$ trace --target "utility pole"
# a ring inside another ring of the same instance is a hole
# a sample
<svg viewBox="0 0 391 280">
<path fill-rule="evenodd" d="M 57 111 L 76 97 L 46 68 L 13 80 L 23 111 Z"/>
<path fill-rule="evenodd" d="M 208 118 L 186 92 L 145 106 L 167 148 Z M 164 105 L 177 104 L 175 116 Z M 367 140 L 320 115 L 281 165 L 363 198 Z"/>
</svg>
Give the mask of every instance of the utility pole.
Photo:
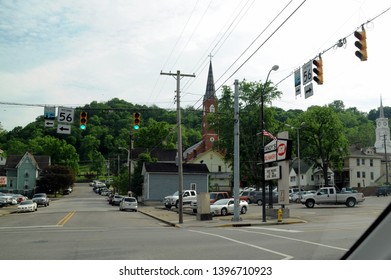
<svg viewBox="0 0 391 280">
<path fill-rule="evenodd" d="M 387 155 L 386 142 L 386 136 L 385 134 L 383 135 L 384 145 L 385 156 L 386 170 L 386 182 L 387 186 L 389 184 L 388 175 L 388 159 Z"/>
<path fill-rule="evenodd" d="M 178 145 L 177 143 L 178 161 L 178 172 L 179 182 L 178 186 L 179 204 L 178 210 L 179 212 L 179 224 L 183 224 L 183 170 L 182 157 L 183 159 L 182 150 L 182 144 L 181 123 L 180 100 L 180 81 L 182 77 L 195 77 L 195 74 L 181 74 L 178 69 L 176 74 L 170 72 L 168 73 L 161 72 L 160 75 L 167 75 L 172 76 L 176 79 L 177 83 L 177 88 L 176 90 L 177 96 L 176 100 L 177 104 L 177 138 Z"/>
<path fill-rule="evenodd" d="M 239 89 L 238 90 L 239 85 L 239 81 L 235 79 L 234 106 L 234 167 L 234 216 L 232 221 L 240 221 L 240 211 L 239 207 L 240 203 L 239 189 L 240 179 L 240 173 L 239 169 L 240 165 L 240 161 L 239 152 L 240 152 L 239 139 L 240 132 L 239 131 Z"/>
</svg>

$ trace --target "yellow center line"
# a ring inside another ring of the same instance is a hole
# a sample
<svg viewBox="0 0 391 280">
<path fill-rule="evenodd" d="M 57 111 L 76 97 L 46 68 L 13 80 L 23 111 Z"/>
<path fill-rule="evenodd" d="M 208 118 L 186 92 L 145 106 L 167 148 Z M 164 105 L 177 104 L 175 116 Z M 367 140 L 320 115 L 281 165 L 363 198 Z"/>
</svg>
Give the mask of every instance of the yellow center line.
<svg viewBox="0 0 391 280">
<path fill-rule="evenodd" d="M 72 211 L 69 213 L 57 223 L 58 226 L 62 226 L 66 224 L 73 216 L 75 213 L 75 211 Z"/>
</svg>

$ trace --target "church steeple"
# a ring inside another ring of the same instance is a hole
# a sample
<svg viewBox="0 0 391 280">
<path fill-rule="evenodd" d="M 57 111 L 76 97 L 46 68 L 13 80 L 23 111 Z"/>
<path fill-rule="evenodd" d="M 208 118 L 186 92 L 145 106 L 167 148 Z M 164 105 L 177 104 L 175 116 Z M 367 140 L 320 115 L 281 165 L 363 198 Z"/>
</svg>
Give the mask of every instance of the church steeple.
<svg viewBox="0 0 391 280">
<path fill-rule="evenodd" d="M 375 146 L 377 154 L 378 153 L 384 153 L 386 150 L 388 154 L 389 153 L 391 152 L 390 129 L 388 123 L 388 118 L 385 117 L 384 112 L 382 101 L 382 97 L 380 100 L 379 114 L 379 118 L 376 119 L 376 141 L 374 146 Z"/>
<path fill-rule="evenodd" d="M 204 101 L 215 97 L 215 89 L 213 73 L 212 65 L 212 61 L 210 61 L 208 76 L 207 81 L 206 89 L 204 97 Z"/>
</svg>

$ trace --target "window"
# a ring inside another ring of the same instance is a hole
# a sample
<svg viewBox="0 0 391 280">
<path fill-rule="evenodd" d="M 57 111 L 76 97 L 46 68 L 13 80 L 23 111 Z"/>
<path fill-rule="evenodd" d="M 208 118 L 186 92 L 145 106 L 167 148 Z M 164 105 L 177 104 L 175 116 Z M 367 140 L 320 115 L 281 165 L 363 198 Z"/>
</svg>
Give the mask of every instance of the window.
<svg viewBox="0 0 391 280">
<path fill-rule="evenodd" d="M 374 180 L 374 172 L 370 172 L 370 179 L 373 180 Z"/>
<path fill-rule="evenodd" d="M 221 172 L 222 170 L 222 168 L 219 164 L 218 168 L 218 172 Z"/>
<path fill-rule="evenodd" d="M 362 172 L 362 178 L 365 178 L 366 176 L 365 172 Z"/>
<path fill-rule="evenodd" d="M 360 166 L 360 159 L 358 157 L 356 160 L 356 165 L 359 166 Z"/>
<path fill-rule="evenodd" d="M 373 167 L 373 159 L 370 159 L 370 166 Z"/>
<path fill-rule="evenodd" d="M 216 106 L 212 105 L 210 107 L 210 112 L 213 113 L 215 112 L 215 107 Z"/>
<path fill-rule="evenodd" d="M 191 191 L 192 190 L 196 190 L 196 183 L 191 183 L 190 186 Z"/>
<path fill-rule="evenodd" d="M 364 164 L 365 166 L 365 159 L 363 158 L 361 162 L 363 166 Z"/>
<path fill-rule="evenodd" d="M 357 171 L 357 178 L 360 178 L 360 173 L 361 172 Z"/>
</svg>

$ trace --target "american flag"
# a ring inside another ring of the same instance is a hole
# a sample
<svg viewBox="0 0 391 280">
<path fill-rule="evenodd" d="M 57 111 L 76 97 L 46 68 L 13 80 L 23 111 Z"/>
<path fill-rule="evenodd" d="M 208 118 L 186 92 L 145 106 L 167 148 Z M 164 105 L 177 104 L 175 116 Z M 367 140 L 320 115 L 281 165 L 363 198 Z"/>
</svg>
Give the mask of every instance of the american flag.
<svg viewBox="0 0 391 280">
<path fill-rule="evenodd" d="M 265 130 L 263 130 L 263 136 L 266 136 L 274 140 L 277 140 L 277 138 L 269 132 Z"/>
</svg>

